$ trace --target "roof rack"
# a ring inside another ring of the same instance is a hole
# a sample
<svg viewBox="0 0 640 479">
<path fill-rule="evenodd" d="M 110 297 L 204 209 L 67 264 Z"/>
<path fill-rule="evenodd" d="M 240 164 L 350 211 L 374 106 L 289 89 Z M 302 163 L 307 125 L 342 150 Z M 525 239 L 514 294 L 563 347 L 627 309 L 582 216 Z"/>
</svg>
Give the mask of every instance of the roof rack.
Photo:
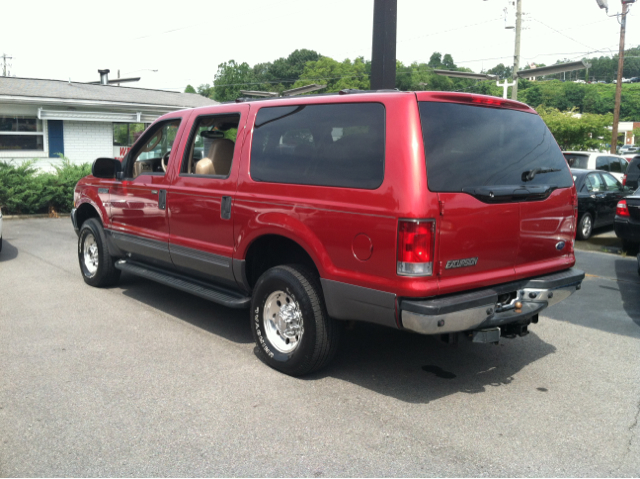
<svg viewBox="0 0 640 479">
<path fill-rule="evenodd" d="M 344 89 L 337 92 L 323 93 L 320 94 L 304 95 L 304 98 L 343 95 L 373 93 L 396 92 L 401 93 L 401 91 L 397 89 L 362 90 L 356 89 Z M 225 102 L 223 103 L 236 103 L 261 101 L 281 100 L 289 98 L 295 98 L 292 96 L 290 97 L 240 97 L 233 101 Z"/>
</svg>

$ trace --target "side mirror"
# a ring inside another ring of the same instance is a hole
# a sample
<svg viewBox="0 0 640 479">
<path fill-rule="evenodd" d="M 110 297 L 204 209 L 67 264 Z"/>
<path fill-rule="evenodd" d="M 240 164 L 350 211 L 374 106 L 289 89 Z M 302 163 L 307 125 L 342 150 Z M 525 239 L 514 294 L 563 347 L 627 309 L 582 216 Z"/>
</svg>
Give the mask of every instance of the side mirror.
<svg viewBox="0 0 640 479">
<path fill-rule="evenodd" d="M 122 166 L 121 162 L 113 158 L 99 158 L 94 161 L 92 168 L 92 175 L 97 178 L 108 179 L 115 179 L 122 170 Z"/>
</svg>

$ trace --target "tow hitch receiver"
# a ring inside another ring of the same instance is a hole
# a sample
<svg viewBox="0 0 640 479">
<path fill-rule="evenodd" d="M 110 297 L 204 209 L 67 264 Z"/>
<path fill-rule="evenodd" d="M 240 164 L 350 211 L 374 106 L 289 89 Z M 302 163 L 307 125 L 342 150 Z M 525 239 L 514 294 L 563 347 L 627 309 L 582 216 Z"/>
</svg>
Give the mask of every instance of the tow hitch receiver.
<svg viewBox="0 0 640 479">
<path fill-rule="evenodd" d="M 472 332 L 472 343 L 489 343 L 498 344 L 500 338 L 501 332 L 499 327 L 494 328 L 475 331 Z"/>
</svg>

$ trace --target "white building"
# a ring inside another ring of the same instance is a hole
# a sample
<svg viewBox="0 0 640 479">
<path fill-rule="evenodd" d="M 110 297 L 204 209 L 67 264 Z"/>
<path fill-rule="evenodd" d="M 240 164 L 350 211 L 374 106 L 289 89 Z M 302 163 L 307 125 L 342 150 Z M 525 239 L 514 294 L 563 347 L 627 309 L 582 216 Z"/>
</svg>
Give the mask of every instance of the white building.
<svg viewBox="0 0 640 479">
<path fill-rule="evenodd" d="M 75 163 L 91 162 L 98 157 L 123 157 L 139 134 L 150 123 L 165 113 L 181 109 L 209 105 L 218 103 L 200 95 L 110 85 L 103 70 L 102 84 L 92 84 L 52 80 L 0 77 L 0 161 L 36 159 L 36 167 L 49 170 L 62 154 Z"/>
</svg>

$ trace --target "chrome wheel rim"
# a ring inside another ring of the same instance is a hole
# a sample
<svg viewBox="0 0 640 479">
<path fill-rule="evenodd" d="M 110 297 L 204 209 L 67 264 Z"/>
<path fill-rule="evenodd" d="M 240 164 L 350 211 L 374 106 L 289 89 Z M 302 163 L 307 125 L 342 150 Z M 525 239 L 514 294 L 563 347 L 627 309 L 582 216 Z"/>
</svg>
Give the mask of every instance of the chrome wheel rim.
<svg viewBox="0 0 640 479">
<path fill-rule="evenodd" d="M 94 276 L 97 272 L 99 263 L 98 246 L 94 236 L 90 233 L 85 236 L 83 243 L 83 259 L 84 265 L 86 269 L 90 276 Z"/>
<path fill-rule="evenodd" d="M 584 237 L 588 237 L 591 231 L 592 227 L 592 221 L 590 217 L 586 216 L 583 221 L 582 232 L 582 233 Z"/>
<path fill-rule="evenodd" d="M 267 297 L 263 311 L 263 321 L 267 338 L 273 347 L 278 351 L 282 353 L 291 353 L 298 347 L 302 338 L 304 332 L 303 325 L 303 316 L 297 303 L 286 293 L 282 291 L 275 291 Z"/>
</svg>

